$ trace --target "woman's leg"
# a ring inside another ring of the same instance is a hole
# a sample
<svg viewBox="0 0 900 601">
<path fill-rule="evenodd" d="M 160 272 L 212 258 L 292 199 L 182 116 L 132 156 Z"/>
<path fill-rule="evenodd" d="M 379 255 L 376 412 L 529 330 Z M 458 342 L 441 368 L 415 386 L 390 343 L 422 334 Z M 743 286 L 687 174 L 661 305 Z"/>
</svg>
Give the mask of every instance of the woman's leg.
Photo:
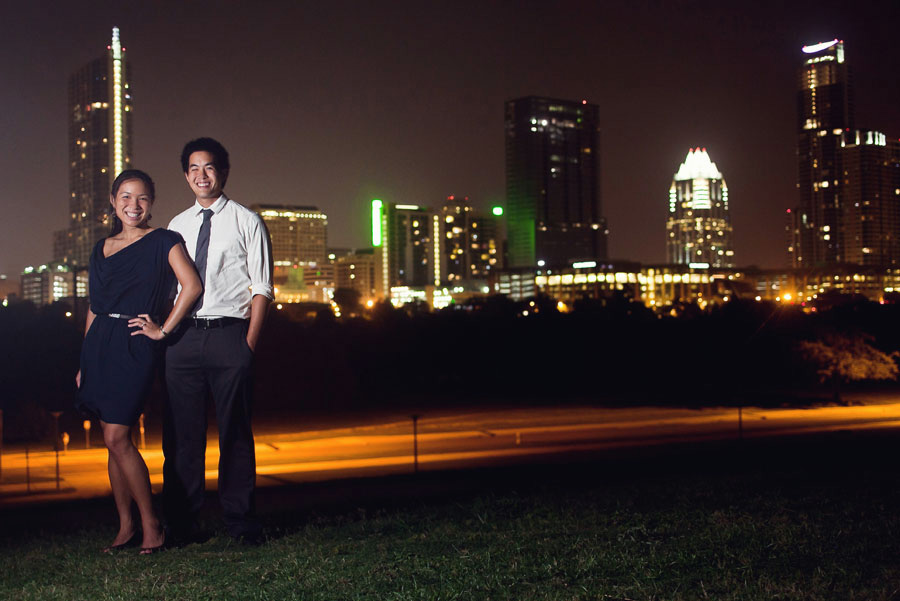
<svg viewBox="0 0 900 601">
<path fill-rule="evenodd" d="M 128 491 L 136 503 L 140 512 L 143 530 L 142 548 L 156 547 L 164 542 L 164 536 L 159 521 L 153 510 L 148 470 L 141 455 L 131 441 L 130 430 L 128 426 L 117 424 L 109 424 L 101 421 L 105 442 L 110 453 L 111 460 L 116 464 Z"/>
<path fill-rule="evenodd" d="M 124 544 L 130 540 L 136 529 L 133 519 L 132 508 L 132 495 L 122 472 L 115 459 L 113 454 L 109 451 L 108 464 L 108 473 L 119 517 L 120 527 L 117 535 L 111 544 L 115 546 Z"/>
</svg>

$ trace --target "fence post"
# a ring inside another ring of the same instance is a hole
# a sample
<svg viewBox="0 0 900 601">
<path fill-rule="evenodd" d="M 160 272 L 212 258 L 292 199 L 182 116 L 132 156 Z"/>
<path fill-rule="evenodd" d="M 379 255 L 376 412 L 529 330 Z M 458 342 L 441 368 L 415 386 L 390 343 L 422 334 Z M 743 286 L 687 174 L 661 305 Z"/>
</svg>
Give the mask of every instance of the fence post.
<svg viewBox="0 0 900 601">
<path fill-rule="evenodd" d="M 31 493 L 30 482 L 30 463 L 29 452 L 29 448 L 26 444 L 25 448 L 26 476 L 26 492 Z"/>
<path fill-rule="evenodd" d="M 420 416 L 414 413 L 411 417 L 413 421 L 413 427 L 414 449 L 414 473 L 418 473 L 418 455 L 417 432 L 417 423 Z"/>
<path fill-rule="evenodd" d="M 58 421 L 62 413 L 61 411 L 52 411 L 51 414 L 54 419 L 54 442 L 56 477 L 56 489 L 60 490 L 60 478 L 59 455 L 60 438 L 59 434 Z"/>
</svg>

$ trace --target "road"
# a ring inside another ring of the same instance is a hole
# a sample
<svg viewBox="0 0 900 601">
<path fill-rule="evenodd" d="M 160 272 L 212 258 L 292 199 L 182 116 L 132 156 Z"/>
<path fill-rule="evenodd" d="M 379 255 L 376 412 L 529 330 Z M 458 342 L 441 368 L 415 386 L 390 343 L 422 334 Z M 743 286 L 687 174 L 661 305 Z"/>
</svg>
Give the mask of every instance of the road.
<svg viewBox="0 0 900 601">
<path fill-rule="evenodd" d="M 351 477 L 368 477 L 413 472 L 415 460 L 419 470 L 456 469 L 533 461 L 537 456 L 679 442 L 749 438 L 842 430 L 900 428 L 900 402 L 879 402 L 845 407 L 819 407 L 804 409 L 775 409 L 735 408 L 679 409 L 646 407 L 638 408 L 590 408 L 578 407 L 469 411 L 433 411 L 422 415 L 416 423 L 417 435 L 414 440 L 412 419 L 370 418 L 368 423 L 336 424 L 314 430 L 282 431 L 270 427 L 256 436 L 258 484 L 262 486 Z M 59 483 L 56 477 L 56 455 L 53 451 L 29 452 L 3 453 L 0 479 L 0 507 L 108 495 L 110 491 L 106 471 L 106 451 L 102 448 L 70 450 L 59 454 Z M 154 493 L 162 489 L 162 449 L 152 445 L 142 451 L 149 468 Z M 207 456 L 207 481 L 210 489 L 216 486 L 218 454 L 215 432 L 211 432 Z"/>
</svg>

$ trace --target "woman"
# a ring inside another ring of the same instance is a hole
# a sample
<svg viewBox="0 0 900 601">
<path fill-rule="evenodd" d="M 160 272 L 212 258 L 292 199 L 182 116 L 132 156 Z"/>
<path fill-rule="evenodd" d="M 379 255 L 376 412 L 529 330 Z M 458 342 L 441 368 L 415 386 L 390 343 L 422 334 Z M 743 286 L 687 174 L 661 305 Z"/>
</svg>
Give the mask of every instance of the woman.
<svg viewBox="0 0 900 601">
<path fill-rule="evenodd" d="M 125 170 L 114 180 L 110 200 L 121 227 L 109 237 L 97 242 L 90 260 L 90 308 L 87 315 L 80 370 L 76 378 L 79 390 L 77 406 L 99 417 L 108 454 L 108 473 L 119 517 L 119 532 L 105 552 L 122 549 L 137 539 L 139 529 L 133 520 L 131 502 L 135 502 L 140 512 L 142 536 L 141 554 L 150 554 L 163 548 L 165 536 L 152 505 L 148 469 L 131 438 L 131 430 L 139 417 L 153 380 L 161 340 L 175 329 L 200 295 L 201 283 L 179 235 L 166 229 L 149 227 L 148 223 L 155 192 L 151 178 L 140 170 Z M 165 312 L 176 277 L 183 290 L 165 321 L 158 321 Z"/>
</svg>

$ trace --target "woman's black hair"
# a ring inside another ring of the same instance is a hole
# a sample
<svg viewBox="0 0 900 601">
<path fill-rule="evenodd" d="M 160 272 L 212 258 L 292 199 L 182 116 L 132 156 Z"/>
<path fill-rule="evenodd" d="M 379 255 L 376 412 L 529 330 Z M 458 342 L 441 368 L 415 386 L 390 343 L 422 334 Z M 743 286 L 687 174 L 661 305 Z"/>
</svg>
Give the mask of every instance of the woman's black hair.
<svg viewBox="0 0 900 601">
<path fill-rule="evenodd" d="M 115 197 L 122 183 L 126 181 L 136 179 L 142 181 L 148 188 L 151 201 L 155 200 L 155 186 L 153 181 L 149 175 L 141 170 L 133 169 L 128 169 L 121 172 L 115 179 L 112 185 L 111 191 L 111 195 Z"/>
<path fill-rule="evenodd" d="M 111 188 L 111 195 L 114 199 L 122 183 L 131 180 L 140 180 L 145 184 L 149 192 L 151 203 L 155 198 L 155 186 L 151 177 L 146 173 L 140 170 L 134 169 L 128 169 L 122 171 L 115 179 Z M 122 223 L 113 212 L 112 219 L 112 228 L 111 235 L 115 235 L 122 231 Z"/>
</svg>

